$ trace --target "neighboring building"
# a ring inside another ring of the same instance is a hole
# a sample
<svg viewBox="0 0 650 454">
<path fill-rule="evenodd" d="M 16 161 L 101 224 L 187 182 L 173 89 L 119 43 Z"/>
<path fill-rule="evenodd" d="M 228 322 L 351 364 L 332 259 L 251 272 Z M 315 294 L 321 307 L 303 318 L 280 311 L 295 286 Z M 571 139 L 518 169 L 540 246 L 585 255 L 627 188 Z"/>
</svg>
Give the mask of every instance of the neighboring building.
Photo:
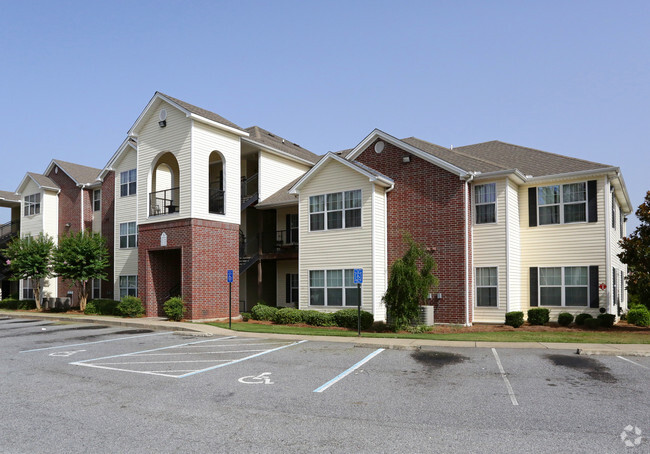
<svg viewBox="0 0 650 454">
<path fill-rule="evenodd" d="M 96 295 L 118 299 L 126 294 L 142 297 L 148 316 L 162 315 L 162 303 L 171 296 L 182 295 L 188 306 L 187 318 L 198 320 L 226 317 L 231 296 L 234 314 L 249 310 L 259 300 L 276 306 L 329 311 L 358 305 L 358 293 L 352 279 L 353 268 L 364 269 L 361 306 L 382 321 L 387 316 L 382 300 L 391 264 L 405 252 L 404 234 L 409 234 L 434 254 L 438 264 L 439 288 L 429 296 L 437 322 L 469 325 L 475 322 L 503 322 L 506 312 L 538 306 L 551 308 L 554 319 L 560 311 L 597 313 L 601 307 L 613 314 L 628 307 L 624 287 L 626 268 L 617 257 L 619 240 L 625 233 L 625 216 L 633 211 L 619 168 L 495 141 L 451 149 L 414 138 L 398 139 L 380 130 L 373 131 L 352 149 L 320 156 L 259 127 L 242 128 L 216 114 L 157 92 L 128 132 L 128 136 L 102 171 L 53 160 L 43 175 L 27 174 L 17 191 L 23 203 L 21 235 L 45 232 L 55 237 L 67 231 L 90 229 L 106 235 L 113 259 L 110 282 L 96 284 Z M 53 281 L 47 291 L 58 296 L 69 291 Z M 37 194 L 42 205 L 37 214 L 31 212 Z M 233 269 L 232 296 L 225 276 Z"/>
</svg>

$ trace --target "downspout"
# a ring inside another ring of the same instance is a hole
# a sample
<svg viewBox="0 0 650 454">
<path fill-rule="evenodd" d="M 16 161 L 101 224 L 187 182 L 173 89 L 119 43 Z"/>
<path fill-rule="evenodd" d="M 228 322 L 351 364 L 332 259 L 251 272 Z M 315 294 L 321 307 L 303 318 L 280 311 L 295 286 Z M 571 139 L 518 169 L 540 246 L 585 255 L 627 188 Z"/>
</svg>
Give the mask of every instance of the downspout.
<svg viewBox="0 0 650 454">
<path fill-rule="evenodd" d="M 84 232 L 84 190 L 85 184 L 81 184 L 77 186 L 81 187 L 80 188 L 80 194 L 81 202 L 80 207 L 81 211 L 80 216 L 80 232 Z"/>
<path fill-rule="evenodd" d="M 611 260 L 611 203 L 612 199 L 611 184 L 608 176 L 605 176 L 605 204 L 604 202 L 605 210 L 605 233 L 606 249 L 605 247 L 606 255 L 606 268 L 605 272 L 606 282 L 606 289 L 605 293 L 607 312 L 610 313 L 610 298 L 609 296 L 611 291 L 612 279 L 610 275 L 610 271 L 612 267 Z"/>
<path fill-rule="evenodd" d="M 510 235 L 509 212 L 509 185 L 510 181 L 508 177 L 506 177 L 505 200 L 505 236 L 506 268 L 506 313 L 511 311 L 510 307 L 511 303 L 510 278 L 511 269 L 510 262 Z"/>
<path fill-rule="evenodd" d="M 376 185 L 372 183 L 371 206 L 371 246 L 372 280 L 372 289 L 371 293 L 372 303 L 372 313 L 374 318 L 377 314 L 376 295 L 376 265 L 375 260 L 376 254 L 375 250 L 376 246 L 376 215 L 375 210 L 376 206 L 375 195 L 375 191 Z"/>
<path fill-rule="evenodd" d="M 465 202 L 464 206 L 465 216 L 465 326 L 470 326 L 469 311 L 469 239 L 469 214 L 470 210 L 469 203 L 469 183 L 473 181 L 475 174 L 473 173 L 469 173 L 469 178 L 465 180 L 465 189 L 464 194 Z"/>
</svg>

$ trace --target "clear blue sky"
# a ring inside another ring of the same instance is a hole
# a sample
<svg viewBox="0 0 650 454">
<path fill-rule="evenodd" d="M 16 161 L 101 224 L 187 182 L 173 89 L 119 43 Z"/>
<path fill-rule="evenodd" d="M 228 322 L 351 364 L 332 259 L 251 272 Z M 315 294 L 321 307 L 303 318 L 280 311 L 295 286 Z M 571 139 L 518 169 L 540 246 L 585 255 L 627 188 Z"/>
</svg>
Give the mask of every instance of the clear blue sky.
<svg viewBox="0 0 650 454">
<path fill-rule="evenodd" d="M 208 109 L 244 127 L 258 124 L 319 154 L 355 146 L 375 127 L 398 137 L 414 136 L 445 146 L 458 146 L 495 139 L 621 167 L 635 210 L 649 189 L 650 21 L 649 1 L 445 1 L 237 2 L 199 1 L 0 1 L 0 189 L 15 191 L 26 171 L 43 172 L 52 157 L 102 168 L 125 137 L 126 133 L 156 90 Z M 8 209 L 0 209 L 0 221 L 9 220 Z M 632 215 L 628 230 L 638 224 Z"/>
</svg>

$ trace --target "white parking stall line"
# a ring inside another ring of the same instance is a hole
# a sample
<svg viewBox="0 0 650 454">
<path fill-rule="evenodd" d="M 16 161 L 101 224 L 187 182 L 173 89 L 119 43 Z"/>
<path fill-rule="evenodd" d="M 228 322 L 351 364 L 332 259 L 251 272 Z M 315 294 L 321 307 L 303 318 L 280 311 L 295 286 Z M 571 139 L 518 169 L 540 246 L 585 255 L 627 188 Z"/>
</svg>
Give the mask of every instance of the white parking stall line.
<svg viewBox="0 0 650 454">
<path fill-rule="evenodd" d="M 313 391 L 314 392 L 320 393 L 324 391 L 331 386 L 345 377 L 376 356 L 380 353 L 386 349 L 380 348 L 375 351 L 361 360 L 345 371 L 321 386 Z"/>
<path fill-rule="evenodd" d="M 491 348 L 502 377 L 506 385 L 511 401 L 514 406 L 518 406 L 518 402 L 516 398 L 512 387 L 507 377 L 497 352 L 495 348 Z"/>
<path fill-rule="evenodd" d="M 164 332 L 162 333 L 158 333 L 137 335 L 105 340 L 88 342 L 84 343 L 71 344 L 56 346 L 33 349 L 18 352 L 20 353 L 24 353 L 42 351 L 63 348 L 80 346 L 94 344 L 111 342 L 130 339 L 145 337 L 154 336 L 174 334 L 171 332 Z"/>
<path fill-rule="evenodd" d="M 140 354 L 137 356 L 158 356 L 183 355 L 195 355 L 218 354 L 241 353 L 246 353 L 266 351 L 266 349 L 252 349 L 250 350 L 236 350 L 214 351 L 192 352 L 182 352 L 177 353 L 173 352 L 169 353 L 152 353 Z"/>
<path fill-rule="evenodd" d="M 643 368 L 648 369 L 650 370 L 650 367 L 646 366 L 621 356 L 615 356 L 620 359 L 636 365 Z"/>
</svg>

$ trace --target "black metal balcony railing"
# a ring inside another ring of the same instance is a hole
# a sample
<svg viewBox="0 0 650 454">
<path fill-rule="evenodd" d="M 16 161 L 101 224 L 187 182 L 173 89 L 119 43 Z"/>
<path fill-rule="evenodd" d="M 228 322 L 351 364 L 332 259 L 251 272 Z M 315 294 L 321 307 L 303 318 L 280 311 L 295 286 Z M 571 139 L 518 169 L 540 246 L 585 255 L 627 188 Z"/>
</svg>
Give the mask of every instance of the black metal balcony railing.
<svg viewBox="0 0 650 454">
<path fill-rule="evenodd" d="M 178 212 L 180 208 L 179 195 L 179 187 L 168 189 L 150 193 L 150 216 L 155 216 L 174 213 Z"/>
<path fill-rule="evenodd" d="M 257 254 L 263 254 L 292 253 L 296 252 L 298 247 L 298 229 L 289 229 L 291 230 L 264 232 L 256 235 L 240 236 L 240 257 L 251 257 Z"/>
<path fill-rule="evenodd" d="M 217 214 L 224 214 L 225 204 L 224 205 L 225 195 L 225 191 L 221 189 L 213 188 L 209 188 L 209 212 Z"/>
</svg>

